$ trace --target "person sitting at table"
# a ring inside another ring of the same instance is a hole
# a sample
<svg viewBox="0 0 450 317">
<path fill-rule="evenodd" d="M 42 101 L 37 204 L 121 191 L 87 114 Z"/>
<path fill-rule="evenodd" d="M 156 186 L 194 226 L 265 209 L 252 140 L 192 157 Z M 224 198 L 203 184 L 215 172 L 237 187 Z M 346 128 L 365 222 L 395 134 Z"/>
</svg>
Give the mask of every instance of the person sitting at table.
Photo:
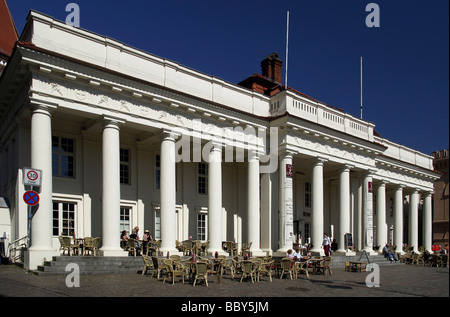
<svg viewBox="0 0 450 317">
<path fill-rule="evenodd" d="M 131 235 L 130 233 L 130 238 L 137 240 L 135 242 L 136 251 L 137 249 L 138 251 L 140 247 L 140 243 L 138 233 L 139 228 L 137 227 L 135 227 L 132 231 Z"/>
<path fill-rule="evenodd" d="M 120 245 L 122 249 L 125 249 L 127 246 L 127 239 L 128 241 L 127 231 L 125 230 L 123 230 L 121 234 Z"/>
<path fill-rule="evenodd" d="M 293 252 L 293 259 L 297 261 L 301 261 L 302 255 L 299 247 L 296 247 L 295 250 L 295 252 Z"/>
<path fill-rule="evenodd" d="M 386 244 L 384 248 L 383 249 L 382 253 L 386 259 L 387 257 L 390 262 L 394 261 L 398 261 L 398 259 L 396 257 L 394 252 L 390 252 L 389 248 L 389 244 Z"/>
<path fill-rule="evenodd" d="M 292 249 L 288 249 L 287 252 L 287 257 L 291 258 L 292 260 L 294 256 L 293 255 L 293 250 Z"/>
<path fill-rule="evenodd" d="M 145 230 L 144 233 L 142 242 L 143 244 L 143 252 L 146 253 L 146 251 L 148 243 L 149 242 L 153 241 L 153 239 L 151 235 L 150 234 L 149 230 Z"/>
</svg>

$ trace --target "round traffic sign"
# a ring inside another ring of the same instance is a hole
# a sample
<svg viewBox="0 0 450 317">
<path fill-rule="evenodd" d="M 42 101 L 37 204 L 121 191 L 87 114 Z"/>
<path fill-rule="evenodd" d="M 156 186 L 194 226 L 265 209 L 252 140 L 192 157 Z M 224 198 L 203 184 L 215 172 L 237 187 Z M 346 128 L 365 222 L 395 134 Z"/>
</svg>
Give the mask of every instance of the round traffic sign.
<svg viewBox="0 0 450 317">
<path fill-rule="evenodd" d="M 38 176 L 38 173 L 36 171 L 30 170 L 32 171 L 28 171 L 27 176 L 28 179 L 32 181 L 33 181 L 37 180 Z"/>
<path fill-rule="evenodd" d="M 28 191 L 26 192 L 25 192 L 23 197 L 26 204 L 31 205 L 29 206 L 34 206 L 38 204 L 39 202 L 39 194 L 34 191 Z"/>
</svg>

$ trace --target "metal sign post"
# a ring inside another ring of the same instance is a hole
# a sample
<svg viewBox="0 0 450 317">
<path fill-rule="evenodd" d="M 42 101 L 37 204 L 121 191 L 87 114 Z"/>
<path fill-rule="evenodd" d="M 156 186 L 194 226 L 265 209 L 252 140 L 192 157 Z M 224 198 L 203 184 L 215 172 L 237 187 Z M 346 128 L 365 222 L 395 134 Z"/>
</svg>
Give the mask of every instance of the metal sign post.
<svg viewBox="0 0 450 317">
<path fill-rule="evenodd" d="M 28 206 L 27 210 L 28 216 L 27 241 L 27 249 L 29 253 L 29 251 L 31 244 L 31 225 L 33 214 L 33 207 L 37 208 L 40 198 L 38 193 L 40 192 L 42 181 L 42 170 L 30 168 L 23 168 L 23 184 L 25 187 L 30 186 L 30 190 L 28 190 L 24 193 L 23 198 L 25 202 Z"/>
</svg>

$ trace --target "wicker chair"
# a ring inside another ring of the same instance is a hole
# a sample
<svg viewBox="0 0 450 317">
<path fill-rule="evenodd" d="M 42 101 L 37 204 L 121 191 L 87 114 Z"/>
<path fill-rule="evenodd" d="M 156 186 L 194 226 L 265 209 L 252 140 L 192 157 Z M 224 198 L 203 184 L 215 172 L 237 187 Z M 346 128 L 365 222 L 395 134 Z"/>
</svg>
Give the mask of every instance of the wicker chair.
<svg viewBox="0 0 450 317">
<path fill-rule="evenodd" d="M 220 283 L 220 278 L 222 271 L 223 264 L 225 260 L 226 259 L 220 259 L 220 258 L 216 261 L 218 262 L 210 262 L 208 270 L 208 275 L 216 275 L 218 283 Z"/>
<path fill-rule="evenodd" d="M 132 238 L 129 238 L 128 241 L 128 250 L 129 254 L 132 253 L 135 257 L 137 253 L 137 251 L 136 240 Z"/>
<path fill-rule="evenodd" d="M 144 263 L 144 267 L 142 273 L 142 275 L 145 275 L 147 273 L 148 269 L 153 269 L 153 264 L 151 260 L 150 262 L 150 258 L 146 255 L 142 255 L 142 256 Z"/>
<path fill-rule="evenodd" d="M 236 272 L 237 263 L 236 262 L 233 258 L 228 258 L 223 262 L 222 269 L 222 275 L 225 271 L 225 273 L 229 270 L 233 280 L 235 280 L 234 279 Z"/>
<path fill-rule="evenodd" d="M 183 285 L 184 283 L 185 269 L 183 264 L 180 263 L 180 262 L 169 259 L 165 259 L 164 262 L 167 273 L 167 277 L 171 277 L 172 279 L 172 285 L 174 285 L 175 278 L 177 277 L 181 277 L 182 279 Z M 164 278 L 163 283 L 165 282 L 166 278 Z"/>
<path fill-rule="evenodd" d="M 72 251 L 72 255 L 74 250 L 79 250 L 79 246 L 71 243 L 71 237 L 67 236 L 59 236 L 60 246 L 60 250 L 64 251 L 63 252 L 62 255 L 64 255 L 64 252 L 67 250 L 69 256 L 70 256 Z"/>
<path fill-rule="evenodd" d="M 250 243 L 243 243 L 241 249 L 241 253 L 243 256 L 245 252 L 246 253 L 250 256 L 251 256 L 250 247 L 251 249 L 252 242 L 248 242 Z"/>
<path fill-rule="evenodd" d="M 152 255 L 153 268 L 154 270 L 152 276 L 155 276 L 156 274 L 157 280 L 159 280 L 161 273 L 166 273 L 166 269 L 164 265 L 157 257 L 153 256 Z"/>
<path fill-rule="evenodd" d="M 98 249 L 99 241 L 100 238 L 86 237 L 84 239 L 84 245 L 83 247 L 84 251 L 84 255 L 89 255 L 90 251 L 92 255 L 96 256 L 97 254 Z"/>
<path fill-rule="evenodd" d="M 265 275 L 269 276 L 269 281 L 272 282 L 272 270 L 274 263 L 274 261 L 273 260 L 267 261 L 265 260 L 258 263 L 258 266 L 259 264 L 257 275 L 258 281 L 260 281 L 260 277 Z"/>
<path fill-rule="evenodd" d="M 322 270 L 324 274 L 327 274 L 332 275 L 331 265 L 332 259 L 330 256 L 326 256 L 325 258 L 324 256 L 324 260 L 320 265 L 320 270 Z"/>
<path fill-rule="evenodd" d="M 195 263 L 195 276 L 193 284 L 194 287 L 196 284 L 197 280 L 204 280 L 207 287 L 208 287 L 208 263 L 206 262 L 199 262 Z"/>
<path fill-rule="evenodd" d="M 308 280 L 309 278 L 309 273 L 308 269 L 309 265 L 309 260 L 305 260 L 307 261 L 301 261 L 295 262 L 294 271 L 295 269 L 295 277 L 297 280 L 299 272 L 300 273 L 303 272 L 306 274 Z"/>
<path fill-rule="evenodd" d="M 240 265 L 242 272 L 242 274 L 240 282 L 245 278 L 243 277 L 250 277 L 253 284 L 254 282 L 254 278 L 257 279 L 257 274 L 258 264 L 253 261 L 247 260 L 243 260 L 245 261 L 241 261 Z"/>
<path fill-rule="evenodd" d="M 290 277 L 291 281 L 293 278 L 293 262 L 291 258 L 287 257 L 282 259 L 281 259 L 280 263 L 281 269 L 280 279 L 282 279 L 285 273 L 288 273 Z"/>
</svg>

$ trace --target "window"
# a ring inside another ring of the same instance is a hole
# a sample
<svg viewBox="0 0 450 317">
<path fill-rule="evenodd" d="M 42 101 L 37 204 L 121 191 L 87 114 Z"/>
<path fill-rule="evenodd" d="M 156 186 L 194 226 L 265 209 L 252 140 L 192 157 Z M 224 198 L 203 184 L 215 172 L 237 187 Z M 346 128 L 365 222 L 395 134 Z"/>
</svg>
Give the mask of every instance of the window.
<svg viewBox="0 0 450 317">
<path fill-rule="evenodd" d="M 304 227 L 304 235 L 302 243 L 308 243 L 310 242 L 311 232 L 311 223 L 307 222 L 305 222 Z"/>
<path fill-rule="evenodd" d="M 311 183 L 309 182 L 305 182 L 305 207 L 311 207 Z"/>
<path fill-rule="evenodd" d="M 120 210 L 120 232 L 123 232 L 121 231 L 126 230 L 129 235 L 130 232 L 130 224 L 131 212 L 131 208 L 127 207 L 121 207 Z"/>
<path fill-rule="evenodd" d="M 204 241 L 206 241 L 207 237 L 206 236 L 206 230 L 207 222 L 206 217 L 207 219 L 207 214 L 205 213 L 198 213 L 197 216 L 197 240 Z"/>
<path fill-rule="evenodd" d="M 161 174 L 160 165 L 160 155 L 156 155 L 155 158 L 155 187 L 158 191 L 160 188 L 160 178 Z"/>
<path fill-rule="evenodd" d="M 53 202 L 53 235 L 56 236 L 62 235 L 63 236 L 72 236 L 75 229 L 75 217 L 76 203 L 60 202 Z"/>
<path fill-rule="evenodd" d="M 128 149 L 120 149 L 120 183 L 122 184 L 129 185 L 130 183 L 130 154 Z"/>
<path fill-rule="evenodd" d="M 75 177 L 74 166 L 75 140 L 73 139 L 52 136 L 52 170 L 53 176 L 68 177 Z"/>
<path fill-rule="evenodd" d="M 161 228 L 160 207 L 156 207 L 155 210 L 155 227 L 154 225 L 155 230 L 155 234 L 154 239 L 156 240 L 160 240 L 161 238 Z"/>
<path fill-rule="evenodd" d="M 207 164 L 201 163 L 199 163 L 198 166 L 198 194 L 202 194 L 206 195 L 208 192 L 207 193 L 208 182 L 207 184 L 208 178 L 208 168 Z"/>
</svg>

